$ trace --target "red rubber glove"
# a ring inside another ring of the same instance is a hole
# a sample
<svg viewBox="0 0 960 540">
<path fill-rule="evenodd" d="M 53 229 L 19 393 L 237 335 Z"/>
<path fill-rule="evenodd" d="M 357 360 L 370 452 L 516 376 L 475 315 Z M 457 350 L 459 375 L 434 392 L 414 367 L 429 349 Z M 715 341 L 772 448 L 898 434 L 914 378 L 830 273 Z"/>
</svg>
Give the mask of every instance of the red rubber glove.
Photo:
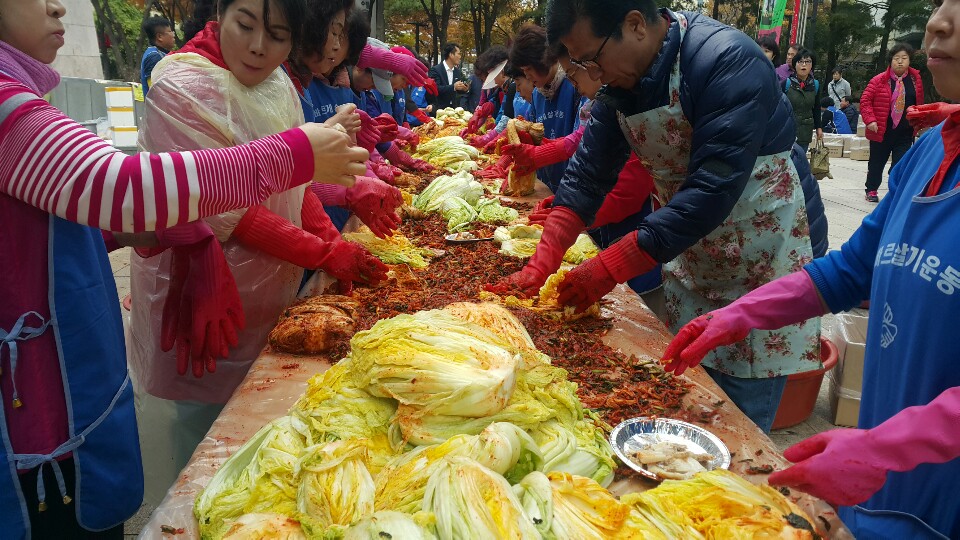
<svg viewBox="0 0 960 540">
<path fill-rule="evenodd" d="M 554 195 L 551 195 L 538 202 L 534 209 L 528 217 L 528 222 L 531 224 L 538 224 L 543 225 L 551 212 L 554 199 Z"/>
<path fill-rule="evenodd" d="M 718 347 L 733 344 L 742 340 L 754 329 L 773 330 L 801 322 L 828 312 L 813 282 L 804 270 L 777 279 L 754 290 L 727 306 L 697 318 L 685 325 L 667 347 L 662 360 L 666 371 L 682 374 L 685 370 L 700 363 L 707 353 Z"/>
<path fill-rule="evenodd" d="M 390 235 L 401 223 L 401 219 L 396 211 L 404 202 L 400 191 L 378 179 L 365 177 L 357 177 L 356 185 L 346 191 L 346 207 L 353 213 L 376 235 L 382 238 Z"/>
<path fill-rule="evenodd" d="M 364 111 L 358 109 L 357 112 L 361 119 L 361 126 L 360 130 L 357 134 L 357 145 L 367 150 L 372 153 L 376 145 L 380 142 L 381 134 L 377 122 Z"/>
<path fill-rule="evenodd" d="M 509 156 L 504 155 L 496 162 L 489 165 L 474 174 L 478 177 L 488 179 L 507 178 L 509 165 L 511 164 L 512 160 Z M 502 188 L 501 192 L 505 191 Z"/>
<path fill-rule="evenodd" d="M 373 119 L 380 133 L 380 143 L 392 142 L 399 135 L 399 127 L 395 119 L 390 114 L 384 113 Z"/>
<path fill-rule="evenodd" d="M 494 104 L 488 101 L 477 107 L 466 128 L 460 132 L 460 138 L 465 138 L 469 135 L 477 132 L 484 123 L 487 118 L 493 113 L 494 108 Z"/>
<path fill-rule="evenodd" d="M 327 241 L 294 225 L 290 222 L 271 212 L 261 205 L 248 210 L 232 235 L 248 246 L 256 248 L 276 257 L 308 269 L 322 269 L 339 280 L 375 284 L 386 278 L 387 267 L 362 247 L 339 239 Z"/>
<path fill-rule="evenodd" d="M 205 371 L 216 372 L 216 357 L 228 357 L 230 347 L 234 347 L 238 344 L 237 332 L 245 327 L 244 312 L 236 284 L 221 247 L 209 225 L 202 220 L 162 230 L 156 233 L 161 246 L 172 247 L 171 282 L 164 303 L 161 322 L 161 350 L 169 351 L 176 346 L 176 370 L 181 375 L 186 374 L 188 364 L 192 364 L 192 374 L 198 378 L 202 377 Z"/>
<path fill-rule="evenodd" d="M 435 96 L 439 96 L 439 91 L 437 86 L 436 81 L 431 78 L 426 78 L 420 86 L 424 87 L 424 88 L 429 95 Z"/>
<path fill-rule="evenodd" d="M 582 130 L 568 136 L 554 141 L 545 141 L 539 147 L 530 144 L 508 145 L 501 147 L 501 153 L 512 156 L 515 164 L 514 170 L 521 175 L 529 174 L 541 168 L 568 160 L 574 154 L 582 136 Z"/>
<path fill-rule="evenodd" d="M 399 148 L 398 144 L 392 144 L 385 152 L 383 157 L 389 160 L 391 164 L 399 165 L 401 167 L 416 171 L 427 172 L 434 170 L 434 167 L 426 161 L 414 158 Z"/>
<path fill-rule="evenodd" d="M 485 286 L 486 290 L 502 295 L 511 294 L 527 297 L 536 295 L 548 277 L 559 269 L 563 256 L 584 229 L 584 223 L 575 212 L 565 207 L 557 207 L 545 224 L 543 234 L 535 252 L 525 267 L 520 271 L 504 278 L 495 284 Z"/>
<path fill-rule="evenodd" d="M 414 112 L 408 113 L 425 125 L 430 123 L 434 121 L 422 110 L 418 108 Z"/>
<path fill-rule="evenodd" d="M 908 107 L 907 112 L 907 118 L 911 126 L 916 130 L 933 127 L 941 123 L 954 112 L 960 111 L 960 105 L 939 102 L 928 104 Z"/>
<path fill-rule="evenodd" d="M 787 449 L 783 455 L 796 465 L 769 475 L 768 482 L 772 485 L 788 486 L 810 494 L 834 505 L 849 506 L 865 502 L 881 489 L 889 471 L 900 472 L 909 471 L 924 463 L 944 463 L 960 457 L 960 430 L 957 425 L 960 414 L 960 387 L 952 387 L 945 390 L 927 405 L 906 408 L 881 424 L 869 430 L 845 429 L 827 431 L 805 440 Z"/>
<path fill-rule="evenodd" d="M 402 75 L 407 78 L 409 83 L 414 86 L 422 86 L 427 79 L 428 71 L 427 67 L 418 60 L 414 56 L 395 52 L 389 49 L 373 46 L 368 43 L 363 49 L 356 66 L 361 69 L 376 68 Z"/>
<path fill-rule="evenodd" d="M 638 245 L 636 232 L 625 236 L 595 257 L 585 262 L 567 274 L 558 288 L 559 295 L 558 300 L 561 305 L 574 305 L 577 313 L 584 311 L 612 290 L 619 283 L 623 283 L 634 277 L 650 271 L 657 266 L 657 262 Z M 552 217 L 559 209 L 555 209 L 550 213 Z"/>
<path fill-rule="evenodd" d="M 318 237 L 325 242 L 332 242 L 341 240 L 341 233 L 331 221 L 323 206 L 322 200 L 316 192 L 312 189 L 305 192 L 301 213 L 302 229 Z M 346 205 L 347 190 L 353 188 L 345 188 L 342 193 L 343 199 L 342 205 Z"/>
<path fill-rule="evenodd" d="M 403 173 L 400 169 L 386 162 L 383 157 L 377 151 L 371 152 L 371 157 L 368 163 L 370 170 L 381 180 L 391 185 L 395 185 L 396 179 Z"/>
</svg>

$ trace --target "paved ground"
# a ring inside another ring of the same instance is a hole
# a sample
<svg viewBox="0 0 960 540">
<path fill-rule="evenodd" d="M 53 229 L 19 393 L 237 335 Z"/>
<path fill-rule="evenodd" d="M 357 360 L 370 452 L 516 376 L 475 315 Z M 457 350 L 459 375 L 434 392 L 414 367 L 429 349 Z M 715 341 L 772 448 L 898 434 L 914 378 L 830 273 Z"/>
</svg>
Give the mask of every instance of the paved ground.
<svg viewBox="0 0 960 540">
<path fill-rule="evenodd" d="M 853 233 L 859 226 L 862 220 L 876 205 L 865 201 L 863 187 L 867 162 L 847 159 L 833 159 L 831 164 L 834 178 L 821 180 L 820 187 L 829 223 L 829 237 L 831 249 L 838 249 Z M 834 427 L 830 422 L 830 410 L 827 392 L 828 385 L 824 382 L 813 414 L 807 421 L 795 426 L 774 432 L 771 436 L 781 450 L 805 438 Z M 167 486 L 151 486 L 148 479 L 147 499 L 140 512 L 126 523 L 127 536 L 132 538 L 142 529 Z M 130 268 L 129 263 L 130 250 L 122 250 L 111 254 L 110 258 L 117 284 L 118 293 L 121 300 L 129 291 Z M 885 184 L 879 192 L 882 198 L 886 193 Z M 145 445 L 145 453 L 150 453 L 151 449 Z"/>
</svg>

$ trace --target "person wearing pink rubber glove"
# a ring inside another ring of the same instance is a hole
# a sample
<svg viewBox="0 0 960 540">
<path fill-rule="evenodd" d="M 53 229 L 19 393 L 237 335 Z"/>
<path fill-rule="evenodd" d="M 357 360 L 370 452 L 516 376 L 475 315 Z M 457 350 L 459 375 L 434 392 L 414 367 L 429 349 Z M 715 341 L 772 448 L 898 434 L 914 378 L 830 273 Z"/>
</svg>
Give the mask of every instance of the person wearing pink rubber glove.
<svg viewBox="0 0 960 540">
<path fill-rule="evenodd" d="M 510 144 L 503 147 L 501 153 L 512 157 L 515 169 L 519 174 L 524 175 L 546 166 L 552 165 L 566 161 L 574 154 L 582 138 L 583 132 L 582 126 L 572 133 L 562 138 L 555 140 L 544 140 L 541 145 L 537 146 L 529 144 Z"/>
<path fill-rule="evenodd" d="M 371 37 L 361 53 L 357 65 L 359 69 L 375 68 L 403 75 L 414 86 L 424 86 L 427 79 L 428 68 L 414 57 L 394 52 L 382 42 Z"/>
<path fill-rule="evenodd" d="M 357 141 L 357 145 L 372 153 L 382 137 L 378 124 L 375 119 L 371 118 L 369 114 L 361 109 L 357 109 L 356 111 L 361 121 L 361 126 L 356 137 Z"/>
<path fill-rule="evenodd" d="M 381 238 L 387 236 L 400 225 L 401 219 L 395 211 L 402 205 L 403 201 L 400 191 L 396 188 L 376 178 L 362 177 L 357 177 L 355 185 L 349 189 L 339 186 L 316 184 L 312 187 L 322 203 L 329 206 L 342 206 L 358 216 L 363 223 L 376 235 Z"/>
<path fill-rule="evenodd" d="M 869 296 L 870 307 L 858 428 L 823 432 L 789 448 L 783 455 L 796 464 L 771 475 L 768 483 L 804 491 L 839 506 L 839 516 L 857 538 L 960 538 L 960 499 L 956 495 L 956 479 L 960 477 L 960 374 L 957 369 L 956 314 L 960 312 L 960 256 L 956 249 L 955 232 L 960 220 L 960 201 L 950 196 L 960 189 L 960 105 L 939 104 L 907 112 L 918 125 L 934 125 L 906 154 L 890 176 L 890 192 L 842 248 L 806 265 L 802 271 L 767 284 L 728 306 L 696 319 L 682 328 L 663 356 L 668 368 L 680 371 L 696 363 L 714 347 L 735 342 L 751 328 L 776 328 L 828 310 L 838 312 L 854 307 Z M 960 57 L 960 2 L 952 1 L 934 10 L 927 24 L 925 40 L 936 89 L 949 99 L 960 100 L 960 73 L 947 59 Z"/>
<path fill-rule="evenodd" d="M 395 142 L 397 142 L 404 146 L 409 147 L 410 152 L 415 152 L 420 142 L 420 138 L 417 133 L 406 127 L 400 126 L 398 132 Z"/>
<path fill-rule="evenodd" d="M 492 285 L 487 285 L 484 289 L 501 295 L 512 294 L 528 297 L 536 295 L 548 277 L 560 267 L 563 256 L 586 226 L 576 213 L 564 207 L 557 207 L 546 221 L 541 239 L 533 256 L 522 270 L 504 278 Z"/>
<path fill-rule="evenodd" d="M 837 506 L 853 506 L 867 501 L 884 486 L 890 472 L 908 472 L 923 464 L 941 464 L 960 458 L 960 430 L 957 425 L 960 412 L 960 387 L 947 388 L 929 404 L 907 408 L 872 429 L 842 429 L 823 432 L 788 448 L 783 455 L 796 465 L 770 475 L 769 484 L 791 487 L 815 496 Z"/>
<path fill-rule="evenodd" d="M 383 156 L 393 164 L 409 170 L 424 172 L 429 172 L 435 169 L 433 165 L 421 159 L 414 158 L 405 152 L 396 144 L 390 144 Z"/>
</svg>

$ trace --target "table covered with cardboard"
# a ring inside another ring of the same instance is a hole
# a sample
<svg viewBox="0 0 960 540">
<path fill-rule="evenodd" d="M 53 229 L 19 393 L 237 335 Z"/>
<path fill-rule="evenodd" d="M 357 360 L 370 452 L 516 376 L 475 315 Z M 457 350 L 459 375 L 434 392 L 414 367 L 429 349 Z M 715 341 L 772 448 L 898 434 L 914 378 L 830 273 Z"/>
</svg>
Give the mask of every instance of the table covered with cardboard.
<svg viewBox="0 0 960 540">
<path fill-rule="evenodd" d="M 336 359 L 323 356 L 298 356 L 272 351 L 269 346 L 264 349 L 244 380 L 211 428 L 141 534 L 142 538 L 199 538 L 193 511 L 194 500 L 209 482 L 220 466 L 265 424 L 285 414 L 304 392 L 309 378 L 328 369 Z M 699 424 L 720 438 L 732 454 L 731 470 L 755 483 L 765 482 L 767 472 L 785 467 L 787 463 L 772 441 L 744 415 L 702 369 L 697 367 L 683 375 L 690 381 L 690 390 L 683 398 L 686 419 L 701 418 Z M 658 360 L 672 336 L 635 293 L 621 285 L 604 300 L 600 314 L 613 322 L 602 341 L 612 348 L 642 360 Z M 789 497 L 810 515 L 818 532 L 832 538 L 851 538 L 830 505 L 794 491 Z M 653 488 L 656 484 L 637 476 L 619 476 L 609 489 L 616 495 Z"/>
</svg>

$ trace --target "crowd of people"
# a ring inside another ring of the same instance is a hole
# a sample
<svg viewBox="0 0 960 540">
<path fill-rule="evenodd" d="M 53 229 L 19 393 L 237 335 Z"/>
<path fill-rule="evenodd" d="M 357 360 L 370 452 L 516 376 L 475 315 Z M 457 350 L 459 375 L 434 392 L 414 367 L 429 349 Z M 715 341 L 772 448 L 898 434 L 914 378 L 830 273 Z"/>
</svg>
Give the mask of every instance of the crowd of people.
<svg viewBox="0 0 960 540">
<path fill-rule="evenodd" d="M 676 335 L 662 360 L 677 375 L 698 363 L 759 428 L 769 432 L 789 375 L 821 368 L 819 316 L 872 301 L 860 429 L 825 432 L 785 452 L 796 465 L 770 476 L 770 483 L 804 490 L 839 506 L 844 521 L 857 536 L 941 538 L 960 536 L 960 500 L 951 494 L 960 470 L 960 387 L 948 327 L 959 307 L 960 263 L 949 239 L 960 172 L 960 105 L 924 104 L 924 89 L 907 44 L 890 49 L 889 68 L 872 79 L 857 101 L 840 68 L 824 86 L 816 79 L 816 54 L 791 44 L 781 65 L 776 41 L 750 37 L 701 14 L 659 8 L 653 0 L 549 0 L 544 25 L 524 24 L 509 44 L 480 51 L 470 77 L 463 70 L 464 49 L 449 42 L 432 68 L 412 50 L 378 41 L 352 0 L 197 0 L 186 43 L 176 51 L 173 23 L 152 17 L 142 26 L 150 45 L 140 65 L 145 104 L 138 157 L 122 154 L 41 99 L 60 82 L 50 65 L 63 43 L 63 7 L 58 0 L 0 0 L 0 195 L 1 247 L 15 255 L 3 279 L 0 330 L 7 353 L 0 361 L 0 454 L 10 465 L 0 473 L 0 511 L 10 538 L 123 538 L 123 522 L 137 511 L 144 493 L 130 370 L 142 391 L 176 404 L 181 467 L 245 375 L 280 314 L 316 270 L 336 280 L 342 293 L 386 279 L 387 267 L 363 248 L 342 238 L 344 223 L 353 214 L 380 237 L 399 226 L 400 191 L 392 185 L 402 170 L 431 172 L 431 165 L 412 156 L 420 140 L 412 127 L 430 122 L 439 109 L 461 106 L 475 113 L 460 135 L 477 147 L 501 154 L 477 176 L 506 179 L 508 169 L 535 176 L 551 190 L 528 218 L 543 226 L 542 240 L 524 269 L 486 287 L 500 294 L 535 295 L 581 232 L 592 235 L 601 253 L 568 273 L 559 286 L 559 302 L 583 311 L 623 282 L 640 295 Z M 827 218 L 805 154 L 824 131 L 855 134 L 862 118 L 871 151 L 864 196 L 879 205 L 842 249 L 827 253 Z M 960 0 L 938 0 L 926 27 L 925 46 L 937 90 L 948 99 L 960 99 Z M 125 344 L 107 252 L 133 246 L 130 347 Z M 505 141 L 508 120 L 522 118 L 544 125 L 543 143 Z M 890 193 L 880 202 L 876 192 L 891 155 Z"/>
</svg>

